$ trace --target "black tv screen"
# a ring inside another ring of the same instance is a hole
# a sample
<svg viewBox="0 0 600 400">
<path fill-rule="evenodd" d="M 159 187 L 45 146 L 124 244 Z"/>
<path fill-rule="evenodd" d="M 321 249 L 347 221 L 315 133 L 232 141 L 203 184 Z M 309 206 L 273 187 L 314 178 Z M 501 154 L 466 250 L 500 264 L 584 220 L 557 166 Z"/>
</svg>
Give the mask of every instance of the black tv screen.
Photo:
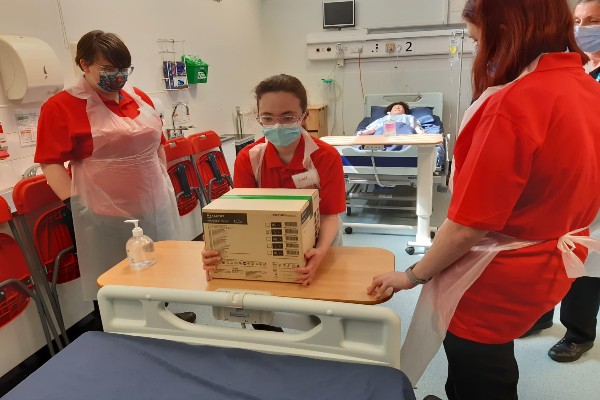
<svg viewBox="0 0 600 400">
<path fill-rule="evenodd" d="M 355 1 L 336 1 L 334 2 L 323 2 L 323 28 L 332 28 L 351 27 L 355 26 Z"/>
</svg>

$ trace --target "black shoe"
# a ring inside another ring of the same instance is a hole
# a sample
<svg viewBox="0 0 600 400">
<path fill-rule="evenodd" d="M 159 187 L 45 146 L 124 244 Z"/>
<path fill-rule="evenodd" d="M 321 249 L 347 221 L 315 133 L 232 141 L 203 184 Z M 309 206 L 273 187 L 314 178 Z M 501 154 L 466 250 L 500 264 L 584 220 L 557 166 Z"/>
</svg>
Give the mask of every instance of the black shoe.
<svg viewBox="0 0 600 400">
<path fill-rule="evenodd" d="M 196 319 L 196 314 L 193 312 L 183 312 L 179 313 L 174 314 L 179 318 L 187 322 L 191 323 L 195 323 Z"/>
<path fill-rule="evenodd" d="M 584 353 L 588 351 L 593 347 L 594 343 L 593 341 L 582 343 L 574 343 L 569 341 L 565 338 L 563 338 L 549 350 L 548 354 L 551 359 L 558 362 L 570 362 L 578 360 Z"/>
<path fill-rule="evenodd" d="M 442 399 L 434 395 L 428 395 L 422 400 L 442 400 Z"/>
<path fill-rule="evenodd" d="M 547 329 L 553 326 L 553 321 L 549 321 L 539 322 L 539 321 L 534 324 L 532 328 L 530 328 L 527 332 L 523 334 L 520 338 L 524 338 L 531 335 L 532 334 L 540 331 L 544 329 Z"/>
</svg>

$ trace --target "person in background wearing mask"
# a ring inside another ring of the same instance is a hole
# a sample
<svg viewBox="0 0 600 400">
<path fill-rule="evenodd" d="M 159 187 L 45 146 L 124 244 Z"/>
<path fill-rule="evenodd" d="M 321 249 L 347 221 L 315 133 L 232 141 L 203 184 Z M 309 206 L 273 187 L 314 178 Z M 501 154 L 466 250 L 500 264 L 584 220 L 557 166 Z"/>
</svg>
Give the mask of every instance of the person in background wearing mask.
<svg viewBox="0 0 600 400">
<path fill-rule="evenodd" d="M 589 237 L 589 229 L 600 208 L 600 169 L 597 164 L 600 157 L 600 119 L 594 118 L 600 99 L 600 87 L 581 68 L 589 59 L 577 45 L 571 11 L 565 0 L 467 0 L 462 14 L 471 38 L 478 43 L 478 51 L 473 61 L 472 76 L 473 94 L 476 100 L 465 113 L 454 149 L 452 192 L 447 218 L 439 230 L 431 247 L 420 261 L 401 272 L 393 272 L 374 277 L 372 285 L 366 290 L 380 298 L 424 284 L 401 353 L 402 369 L 415 385 L 426 366 L 436 354 L 442 341 L 448 361 L 448 376 L 445 388 L 448 400 L 517 400 L 519 371 L 514 352 L 514 340 L 522 335 L 543 315 L 564 298 L 575 278 L 587 274 L 583 267 L 588 251 L 600 251 L 600 242 Z M 494 74 L 489 73 L 490 61 L 496 61 Z"/>
<path fill-rule="evenodd" d="M 562 301 L 560 311 L 560 321 L 567 329 L 565 336 L 549 350 L 548 355 L 557 362 L 570 362 L 578 360 L 582 355 L 593 347 L 596 336 L 597 317 L 600 306 L 600 277 L 585 276 L 578 278 L 574 281 L 570 290 Z M 575 37 L 579 46 L 589 56 L 590 60 L 584 67 L 586 72 L 598 82 L 600 78 L 600 0 L 580 0 L 574 10 Z M 523 337 L 552 326 L 553 322 L 554 308 L 540 318 L 536 323 Z M 591 236 L 600 238 L 600 216 L 597 216 L 590 228 Z M 595 265 L 600 265 L 600 255 L 596 253 L 591 253 L 586 261 L 586 266 Z M 590 80 L 590 85 L 596 85 L 596 83 Z M 600 141 L 600 132 L 598 137 Z"/>
<path fill-rule="evenodd" d="M 162 123 L 148 96 L 139 89 L 125 86 L 132 69 L 130 51 L 116 34 L 95 30 L 84 34 L 78 42 L 75 61 L 83 73 L 73 86 L 53 96 L 43 104 L 39 118 L 37 144 L 34 160 L 40 164 L 49 185 L 72 213 L 84 299 L 95 301 L 98 289 L 96 281 L 100 275 L 126 257 L 125 244 L 131 234 L 131 225 L 123 222 L 127 219 L 138 219 L 145 234 L 156 240 L 179 239 L 179 217 L 173 188 L 166 170 L 166 159 L 163 147 Z M 195 319 L 191 312 L 181 316 L 188 321 Z M 70 162 L 71 174 L 64 168 L 64 162 Z"/>
<path fill-rule="evenodd" d="M 237 156 L 234 168 L 234 188 L 318 188 L 320 199 L 320 230 L 316 246 L 305 254 L 306 266 L 298 269 L 298 282 L 308 286 L 312 282 L 319 266 L 330 246 L 341 245 L 342 239 L 340 213 L 345 210 L 345 184 L 341 157 L 335 148 L 317 138 L 311 137 L 303 128 L 307 115 L 307 91 L 298 79 L 290 75 L 280 74 L 268 78 L 259 83 L 255 89 L 259 122 L 263 128 L 264 137 L 253 144 L 244 148 Z M 204 269 L 208 271 L 214 270 L 220 261 L 219 251 L 203 251 Z"/>
</svg>

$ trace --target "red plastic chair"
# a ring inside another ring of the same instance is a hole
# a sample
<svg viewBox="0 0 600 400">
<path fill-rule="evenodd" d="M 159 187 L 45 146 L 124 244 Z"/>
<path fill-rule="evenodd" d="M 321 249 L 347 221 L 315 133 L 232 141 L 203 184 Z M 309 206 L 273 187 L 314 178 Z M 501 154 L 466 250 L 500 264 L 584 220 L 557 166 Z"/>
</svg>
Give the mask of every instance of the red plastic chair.
<svg viewBox="0 0 600 400">
<path fill-rule="evenodd" d="M 208 131 L 196 134 L 187 137 L 192 146 L 193 155 L 192 157 L 205 192 L 208 203 L 226 193 L 233 187 L 233 183 L 221 146 L 221 141 L 218 135 L 213 131 Z"/>
<path fill-rule="evenodd" d="M 36 290 L 28 265 L 19 245 L 14 237 L 5 232 L 11 232 L 17 235 L 12 219 L 10 209 L 4 198 L 0 197 L 0 229 L 4 223 L 9 225 L 10 229 L 1 229 L 0 236 L 0 328 L 15 320 L 29 305 L 30 299 L 34 299 L 47 343 L 51 355 L 55 354 L 50 331 L 57 338 L 56 330 L 50 319 L 46 306 Z"/>
<path fill-rule="evenodd" d="M 46 288 L 49 292 L 50 302 L 66 344 L 69 343 L 64 325 L 58 297 L 57 284 L 64 283 L 77 279 L 80 275 L 78 262 L 74 245 L 74 239 L 67 223 L 70 215 L 64 204 L 55 194 L 47 183 L 45 176 L 39 175 L 23 179 L 16 184 L 13 190 L 13 198 L 16 209 L 17 218 L 28 242 L 32 243 L 42 270 L 46 277 L 51 286 Z"/>
<path fill-rule="evenodd" d="M 202 206 L 202 202 L 205 197 L 204 190 L 200 186 L 198 176 L 194 167 L 191 157 L 193 153 L 191 143 L 184 137 L 168 140 L 163 146 L 165 151 L 167 162 L 167 170 L 175 191 L 179 213 L 180 217 L 191 213 L 198 205 Z"/>
</svg>

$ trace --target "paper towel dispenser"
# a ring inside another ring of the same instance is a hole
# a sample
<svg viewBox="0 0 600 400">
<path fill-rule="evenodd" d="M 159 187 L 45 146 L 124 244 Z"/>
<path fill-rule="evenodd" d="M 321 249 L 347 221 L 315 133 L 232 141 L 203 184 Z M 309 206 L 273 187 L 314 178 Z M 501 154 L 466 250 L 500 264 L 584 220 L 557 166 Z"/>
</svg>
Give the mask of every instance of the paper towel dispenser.
<svg viewBox="0 0 600 400">
<path fill-rule="evenodd" d="M 49 97 L 63 89 L 64 85 L 64 78 L 57 55 L 47 43 L 37 38 L 12 35 L 0 35 L 0 78 L 5 92 L 8 99 L 25 103 L 45 101 Z"/>
</svg>

